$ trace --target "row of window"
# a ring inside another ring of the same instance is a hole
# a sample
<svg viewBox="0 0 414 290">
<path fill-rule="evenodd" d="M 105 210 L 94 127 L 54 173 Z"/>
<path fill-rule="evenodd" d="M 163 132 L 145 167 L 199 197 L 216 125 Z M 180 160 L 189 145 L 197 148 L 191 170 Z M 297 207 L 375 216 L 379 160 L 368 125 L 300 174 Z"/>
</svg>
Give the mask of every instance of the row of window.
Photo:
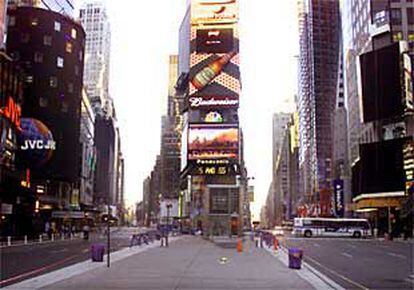
<svg viewBox="0 0 414 290">
<path fill-rule="evenodd" d="M 57 88 L 58 86 L 58 78 L 55 76 L 51 76 L 49 79 L 49 86 L 52 88 Z M 67 92 L 70 93 L 74 93 L 74 84 L 71 82 L 67 82 Z M 29 84 L 33 83 L 34 82 L 34 78 L 33 75 L 27 75 L 25 78 L 25 82 Z"/>
<path fill-rule="evenodd" d="M 8 19 L 8 26 L 10 27 L 14 27 L 16 24 L 16 17 L 14 16 L 10 16 Z M 57 32 L 61 32 L 61 23 L 57 21 L 54 21 L 54 30 Z M 36 17 L 31 19 L 31 25 L 34 26 L 38 26 L 39 22 L 39 18 Z M 77 37 L 77 32 L 76 28 L 72 28 L 71 31 L 71 37 L 72 39 L 76 39 Z"/>
</svg>

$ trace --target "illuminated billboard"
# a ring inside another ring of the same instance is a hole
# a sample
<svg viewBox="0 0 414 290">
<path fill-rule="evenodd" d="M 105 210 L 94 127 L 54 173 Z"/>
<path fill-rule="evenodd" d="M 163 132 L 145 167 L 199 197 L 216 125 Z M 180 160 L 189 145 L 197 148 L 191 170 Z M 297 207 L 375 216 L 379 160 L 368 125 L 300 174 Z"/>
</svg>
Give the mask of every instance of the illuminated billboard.
<svg viewBox="0 0 414 290">
<path fill-rule="evenodd" d="M 191 0 L 191 24 L 221 23 L 233 23 L 238 21 L 238 5 L 237 0 Z"/>
<path fill-rule="evenodd" d="M 210 28 L 208 29 L 198 29 L 196 32 L 196 53 L 230 53 L 233 49 L 233 28 L 220 29 L 222 28 Z"/>
<path fill-rule="evenodd" d="M 218 108 L 238 108 L 239 105 L 239 101 L 237 97 L 223 96 L 193 96 L 189 98 L 188 97 L 189 107 L 192 109 L 203 109 L 207 108 L 211 109 Z"/>
<path fill-rule="evenodd" d="M 220 125 L 220 127 L 209 125 L 190 125 L 188 135 L 188 160 L 217 159 L 231 159 L 235 160 L 238 159 L 239 141 L 239 131 L 237 125 L 227 126 Z"/>
</svg>

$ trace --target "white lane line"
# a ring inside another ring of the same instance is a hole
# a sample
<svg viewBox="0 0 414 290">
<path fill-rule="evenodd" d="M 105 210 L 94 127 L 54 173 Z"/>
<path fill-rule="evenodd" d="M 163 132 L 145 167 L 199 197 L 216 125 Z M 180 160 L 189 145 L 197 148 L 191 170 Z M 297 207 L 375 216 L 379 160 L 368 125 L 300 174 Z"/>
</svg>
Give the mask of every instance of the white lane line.
<svg viewBox="0 0 414 290">
<path fill-rule="evenodd" d="M 312 244 L 316 247 L 320 247 L 320 245 L 316 243 L 314 243 Z"/>
<path fill-rule="evenodd" d="M 353 258 L 353 256 L 348 253 L 344 252 L 340 254 L 343 254 L 341 255 L 348 257 L 349 258 Z"/>
<path fill-rule="evenodd" d="M 403 259 L 407 259 L 407 257 L 403 255 L 398 254 L 390 252 L 388 252 L 387 255 L 394 257 L 395 257 Z"/>
<path fill-rule="evenodd" d="M 315 289 L 327 289 L 346 290 L 344 288 L 325 275 L 320 272 L 310 265 L 302 260 L 302 269 L 295 272 L 303 279 L 310 283 Z M 281 248 L 275 253 L 272 248 L 263 247 L 268 252 L 279 260 L 288 268 L 288 256 L 286 248 Z"/>
<path fill-rule="evenodd" d="M 69 250 L 66 248 L 62 248 L 64 249 L 56 250 L 51 251 L 51 253 L 61 253 L 66 252 Z"/>
</svg>

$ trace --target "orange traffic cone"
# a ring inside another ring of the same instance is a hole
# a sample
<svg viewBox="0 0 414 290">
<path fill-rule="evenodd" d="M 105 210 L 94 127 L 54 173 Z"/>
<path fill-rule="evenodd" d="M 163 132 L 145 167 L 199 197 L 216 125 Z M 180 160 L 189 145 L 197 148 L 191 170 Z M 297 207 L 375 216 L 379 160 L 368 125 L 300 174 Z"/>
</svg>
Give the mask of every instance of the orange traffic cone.
<svg viewBox="0 0 414 290">
<path fill-rule="evenodd" d="M 243 246 L 242 241 L 240 238 L 237 242 L 237 252 L 242 252 L 243 250 Z"/>
<path fill-rule="evenodd" d="M 274 241 L 274 250 L 277 251 L 279 246 L 279 242 L 277 238 L 275 238 Z"/>
</svg>

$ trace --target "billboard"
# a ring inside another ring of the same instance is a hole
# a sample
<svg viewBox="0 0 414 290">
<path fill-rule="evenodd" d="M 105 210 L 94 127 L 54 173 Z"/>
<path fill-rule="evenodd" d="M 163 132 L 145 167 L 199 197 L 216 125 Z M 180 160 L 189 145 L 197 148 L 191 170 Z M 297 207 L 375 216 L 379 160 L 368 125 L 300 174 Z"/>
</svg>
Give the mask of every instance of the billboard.
<svg viewBox="0 0 414 290">
<path fill-rule="evenodd" d="M 336 216 L 339 217 L 343 217 L 344 215 L 344 181 L 341 179 L 336 179 L 333 181 L 334 195 L 333 193 L 334 207 L 334 211 Z"/>
<path fill-rule="evenodd" d="M 360 55 L 361 78 L 363 122 L 368 122 L 389 118 L 400 115 L 404 112 L 403 97 L 401 85 L 401 78 L 402 72 L 400 62 L 400 45 L 398 42 L 389 46 Z"/>
<path fill-rule="evenodd" d="M 376 193 L 400 191 L 404 191 L 405 185 L 404 157 L 403 150 L 405 144 L 410 141 L 410 138 L 401 138 L 373 143 L 360 144 L 360 160 L 352 167 L 352 191 L 355 196 L 362 193 Z"/>
<path fill-rule="evenodd" d="M 237 97 L 231 96 L 193 96 L 189 98 L 188 97 L 189 107 L 192 109 L 203 109 L 208 108 L 206 109 L 225 108 L 238 108 L 239 104 L 239 100 Z"/>
<path fill-rule="evenodd" d="M 223 29 L 221 28 L 211 28 L 207 29 L 198 29 L 196 32 L 196 53 L 230 53 L 233 49 L 233 28 L 227 28 Z"/>
<path fill-rule="evenodd" d="M 191 24 L 221 23 L 233 23 L 238 21 L 238 5 L 237 0 L 191 0 Z"/>
<path fill-rule="evenodd" d="M 239 130 L 237 125 L 225 126 L 220 126 L 220 127 L 209 125 L 190 125 L 188 136 L 188 160 L 213 159 L 230 159 L 237 160 L 238 158 Z"/>
</svg>

